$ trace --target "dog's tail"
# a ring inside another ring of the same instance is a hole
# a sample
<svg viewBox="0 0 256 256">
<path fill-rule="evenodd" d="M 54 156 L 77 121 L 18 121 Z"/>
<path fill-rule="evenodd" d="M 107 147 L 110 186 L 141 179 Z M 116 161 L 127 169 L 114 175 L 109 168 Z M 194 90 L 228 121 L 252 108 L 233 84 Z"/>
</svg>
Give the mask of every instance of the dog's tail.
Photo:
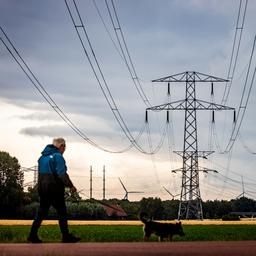
<svg viewBox="0 0 256 256">
<path fill-rule="evenodd" d="M 139 215 L 139 218 L 144 224 L 150 221 L 150 219 L 148 217 L 147 213 L 143 212 L 142 211 Z"/>
</svg>

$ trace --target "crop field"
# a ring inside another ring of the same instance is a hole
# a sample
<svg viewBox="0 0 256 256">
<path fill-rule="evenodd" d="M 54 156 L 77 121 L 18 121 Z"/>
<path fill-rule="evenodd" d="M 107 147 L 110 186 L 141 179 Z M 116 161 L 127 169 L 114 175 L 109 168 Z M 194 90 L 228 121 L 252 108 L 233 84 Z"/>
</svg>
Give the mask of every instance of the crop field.
<svg viewBox="0 0 256 256">
<path fill-rule="evenodd" d="M 85 225 L 84 222 L 74 225 L 70 220 L 70 232 L 81 237 L 83 242 L 139 242 L 143 241 L 143 231 L 141 222 L 132 223 L 128 221 L 122 223 L 119 221 L 111 221 L 100 224 L 99 221 L 88 223 Z M 214 224 L 195 224 L 187 224 L 184 220 L 183 229 L 186 235 L 184 237 L 174 236 L 174 241 L 217 241 L 256 240 L 256 227 L 255 222 L 250 222 L 246 224 L 242 224 L 239 222 L 232 224 L 232 222 L 226 223 L 224 225 L 216 223 Z M 11 224 L 7 225 L 0 224 L 0 243 L 23 243 L 25 242 L 30 229 L 31 220 L 29 224 L 23 222 L 23 226 L 17 223 L 14 225 Z M 61 236 L 59 228 L 55 221 L 45 222 L 40 229 L 39 234 L 40 238 L 45 242 L 58 242 L 61 240 Z M 149 241 L 158 241 L 157 237 L 153 235 Z"/>
</svg>

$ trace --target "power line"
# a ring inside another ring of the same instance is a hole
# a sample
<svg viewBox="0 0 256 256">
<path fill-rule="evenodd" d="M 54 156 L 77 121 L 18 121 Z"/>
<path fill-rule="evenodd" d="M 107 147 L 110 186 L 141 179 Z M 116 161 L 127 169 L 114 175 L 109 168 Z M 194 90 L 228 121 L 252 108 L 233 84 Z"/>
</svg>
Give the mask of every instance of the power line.
<svg viewBox="0 0 256 256">
<path fill-rule="evenodd" d="M 126 136 L 133 146 L 137 146 L 137 148 L 141 151 L 143 151 L 136 143 L 134 139 L 123 120 L 120 114 L 116 104 L 113 98 L 106 81 L 101 69 L 95 53 L 93 49 L 87 32 L 85 28 L 79 11 L 75 1 L 73 0 L 74 5 L 76 13 L 77 13 L 80 24 L 79 25 L 76 23 L 67 0 L 65 0 L 65 3 L 69 14 L 78 36 L 84 52 L 89 62 L 94 74 L 96 79 L 107 102 L 114 116 L 122 130 Z M 85 35 L 94 60 L 96 64 L 99 73 L 103 82 L 103 84 L 102 84 L 95 68 L 86 49 L 86 48 L 79 31 L 79 28 L 83 28 L 82 29 Z M 105 89 L 103 87 L 104 85 Z"/>
<path fill-rule="evenodd" d="M 113 153 L 122 153 L 127 151 L 134 146 L 138 149 L 143 153 L 152 154 L 151 152 L 146 152 L 141 149 L 137 142 L 141 136 L 145 129 L 146 125 L 143 126 L 137 136 L 134 138 L 131 134 L 127 127 L 126 128 L 130 135 L 130 139 L 131 143 L 129 146 L 124 149 L 117 151 L 112 151 L 105 148 L 99 145 L 87 137 L 75 124 L 64 112 L 53 99 L 43 86 L 22 57 L 1 26 L 0 28 L 3 34 L 9 43 L 10 47 L 7 44 L 2 38 L 0 38 L 2 42 L 15 61 L 20 67 L 25 74 L 34 86 L 45 100 L 52 108 L 71 129 L 83 139 L 90 144 L 95 147 L 106 152 Z M 121 121 L 123 121 L 122 119 L 121 117 Z"/>
<path fill-rule="evenodd" d="M 94 50 L 91 43 L 89 36 L 85 28 L 82 18 L 75 0 L 73 2 L 74 7 L 72 12 L 67 0 L 64 0 L 69 14 L 71 18 L 73 25 L 75 29 L 84 52 L 87 58 L 102 92 L 115 118 L 123 132 L 127 138 L 134 147 L 141 152 L 145 154 L 152 154 L 152 152 L 148 152 L 143 149 L 138 143 L 131 133 L 123 118 L 122 117 L 109 88 L 107 82 L 100 66 Z M 86 39 L 93 59 L 96 66 L 95 69 L 94 65 L 86 48 L 79 29 L 82 29 L 82 33 L 84 34 Z M 75 20 L 73 13 L 75 11 L 76 14 L 79 21 L 78 24 Z"/>
<path fill-rule="evenodd" d="M 242 137 L 241 133 L 239 131 L 238 138 L 245 150 L 251 154 L 254 154 L 255 156 L 256 152 L 256 151 L 251 149 L 249 146 L 247 146 L 243 138 Z"/>
<path fill-rule="evenodd" d="M 235 34 L 233 43 L 232 50 L 229 67 L 227 77 L 228 82 L 226 82 L 225 88 L 223 96 L 221 103 L 225 105 L 227 101 L 232 85 L 235 71 L 241 42 L 244 25 L 246 14 L 248 0 L 245 0 L 245 4 L 243 12 L 242 24 L 240 26 L 239 24 L 240 18 L 240 14 L 243 0 L 240 0 L 238 13 L 237 18 Z M 239 35 L 238 44 L 237 41 L 237 36 L 239 30 Z M 235 47 L 236 49 L 235 59 L 234 59 Z"/>
<path fill-rule="evenodd" d="M 160 181 L 159 179 L 157 167 L 155 161 L 154 155 L 151 155 L 151 159 L 153 167 L 155 173 L 155 177 L 158 184 L 160 185 Z M 147 128 L 148 137 L 147 135 L 148 140 L 148 144 L 151 151 L 152 151 L 152 144 L 150 132 L 149 125 L 147 126 L 148 130 Z M 162 142 L 163 144 L 164 138 L 165 136 L 161 137 L 163 138 Z M 159 148 L 160 150 L 160 147 Z"/>
<path fill-rule="evenodd" d="M 215 193 L 217 197 L 219 193 L 218 186 L 217 188 L 215 183 L 214 185 L 206 181 L 206 182 L 203 183 L 202 186 L 204 188 L 211 191 L 211 193 Z M 234 191 L 229 191 L 231 190 L 224 192 L 226 193 L 222 192 L 222 196 L 224 195 L 229 198 L 235 197 L 235 193 L 237 192 L 234 192 L 238 190 L 237 189 Z"/>
<path fill-rule="evenodd" d="M 228 153 L 226 152 L 222 149 L 220 141 L 222 140 L 220 139 L 219 139 L 217 131 L 216 126 L 215 120 L 212 120 L 211 126 L 210 130 L 211 128 L 212 136 L 212 141 L 213 139 L 212 143 L 214 143 L 216 148 L 218 152 L 219 153 L 221 154 Z M 235 113 L 234 111 L 233 122 L 232 128 L 231 132 L 234 129 L 236 120 L 235 119 Z M 214 96 L 212 96 L 212 102 L 215 103 L 216 103 Z M 214 119 L 214 115 L 213 114 L 212 119 Z"/>
<path fill-rule="evenodd" d="M 154 154 L 158 153 L 161 148 L 162 148 L 164 141 L 165 138 L 167 134 L 167 123 L 164 129 L 160 138 L 160 141 L 159 142 L 155 147 L 154 149 L 153 147 L 151 135 L 149 124 L 147 123 L 146 125 L 148 138 L 148 142 L 150 150 L 150 153 L 151 151 L 153 155 Z"/>
<path fill-rule="evenodd" d="M 114 46 L 114 47 L 123 61 L 128 69 L 130 75 L 135 86 L 135 87 L 144 103 L 148 106 L 150 106 L 150 103 L 143 89 L 134 67 L 134 65 L 131 59 L 130 53 L 129 53 L 127 45 L 125 41 L 121 26 L 120 25 L 119 19 L 117 15 L 116 9 L 114 6 L 114 4 L 112 0 L 112 5 L 114 9 L 114 14 L 118 23 L 118 27 L 115 26 L 113 17 L 110 10 L 108 3 L 105 1 L 112 25 L 114 29 L 116 37 L 118 41 L 119 46 L 121 50 L 121 53 L 113 38 L 107 26 L 96 2 L 96 0 L 93 0 L 93 3 L 96 9 L 102 23 L 110 39 Z M 121 31 L 121 36 L 122 40 L 121 41 L 117 31 Z M 122 43 L 122 41 L 125 47 L 125 51 L 123 48 Z M 127 60 L 126 55 L 127 53 L 129 60 L 130 61 Z M 131 63 L 131 68 L 130 66 Z"/>
<path fill-rule="evenodd" d="M 27 64 L 20 54 L 17 49 L 11 41 L 1 26 L 0 25 L 0 29 L 7 40 L 11 47 L 9 47 L 5 41 L 1 37 L 0 39 L 3 44 L 12 57 L 22 70 L 33 85 L 41 95 L 44 99 L 51 107 L 69 127 L 78 135 L 84 140 L 93 146 L 99 149 L 109 153 L 123 153 L 127 151 L 133 147 L 132 143 L 127 147 L 124 149 L 117 151 L 112 151 L 100 146 L 96 143 L 87 137 L 75 124 L 64 112 L 57 104 L 45 89 L 38 79 Z M 142 134 L 145 128 L 145 125 L 143 126 L 136 138 L 138 140 Z M 12 50 L 13 48 L 14 52 Z"/>
<path fill-rule="evenodd" d="M 77 13 L 80 24 L 79 25 L 76 23 L 71 11 L 71 9 L 67 1 L 68 0 L 64 0 L 69 14 L 76 31 L 84 52 L 87 58 L 92 69 L 96 79 L 107 102 L 113 114 L 119 125 L 130 142 L 135 146 L 135 141 L 129 131 L 120 114 L 116 104 L 110 91 L 105 78 L 99 65 L 99 63 L 95 53 L 93 49 L 87 32 L 85 28 L 79 11 L 75 1 L 73 0 L 74 5 L 76 13 Z M 85 35 L 94 60 L 96 64 L 99 73 L 103 82 L 103 85 L 101 82 L 96 70 L 86 49 L 86 48 L 79 31 L 79 28 L 83 28 L 82 29 Z M 104 85 L 105 89 L 103 87 Z"/>
<path fill-rule="evenodd" d="M 112 14 L 107 0 L 105 0 L 105 2 L 111 21 L 121 52 L 124 61 L 126 66 L 127 66 L 128 70 L 136 89 L 138 92 L 141 98 L 147 107 L 151 106 L 151 105 L 143 89 L 139 79 L 129 52 L 128 48 L 119 19 L 117 13 L 113 0 L 111 0 L 112 9 L 114 14 L 115 20 L 114 19 Z M 128 61 L 127 59 L 128 56 Z"/>
<path fill-rule="evenodd" d="M 229 152 L 232 148 L 236 140 L 243 121 L 243 120 L 250 96 L 252 87 L 254 83 L 255 76 L 256 70 L 256 64 L 252 75 L 252 76 L 250 85 L 247 94 L 246 92 L 247 88 L 247 84 L 249 77 L 251 69 L 251 65 L 254 53 L 255 46 L 256 40 L 256 36 L 255 34 L 253 45 L 248 68 L 244 86 L 237 115 L 235 125 L 233 129 L 228 143 L 225 149 L 225 152 Z M 240 115 L 241 113 L 241 117 L 240 119 Z"/>
<path fill-rule="evenodd" d="M 227 101 L 230 93 L 233 82 L 237 62 L 239 53 L 242 36 L 247 7 L 248 0 L 245 0 L 245 2 L 243 10 L 243 15 L 242 22 L 240 22 L 241 11 L 243 4 L 243 0 L 240 0 L 239 5 L 237 17 L 235 33 L 233 43 L 232 49 L 229 66 L 227 76 L 227 80 L 228 80 L 225 85 L 225 89 L 222 97 L 221 104 L 226 104 Z M 225 127 L 226 128 L 224 124 L 223 135 L 224 136 Z M 239 32 L 239 38 L 238 36 L 237 38 L 238 34 Z M 234 57 L 235 54 L 235 59 Z M 226 120 L 225 123 L 226 125 Z M 220 151 L 220 146 L 219 149 Z"/>
<path fill-rule="evenodd" d="M 111 35 L 109 31 L 97 5 L 95 0 L 93 0 L 93 2 L 107 33 L 109 36 L 116 49 L 124 62 L 128 70 L 136 89 L 144 103 L 148 106 L 150 106 L 149 100 L 148 99 L 141 85 L 133 63 L 127 46 L 119 19 L 117 13 L 113 0 L 111 1 L 112 7 L 112 11 L 114 14 L 114 18 L 111 12 L 110 7 L 107 0 L 105 0 L 105 2 L 111 22 L 121 51 L 121 54 Z M 163 131 L 159 144 L 153 149 L 151 137 L 149 124 L 147 124 L 147 132 L 149 148 L 151 153 L 154 154 L 158 152 L 162 146 L 164 141 L 165 135 L 166 137 L 167 128 Z M 154 158 L 151 154 L 151 156 L 152 164 L 155 171 L 158 183 L 160 182 L 157 174 L 157 170 Z M 121 34 L 121 39 L 120 37 Z M 128 56 L 128 61 L 127 59 Z"/>
<path fill-rule="evenodd" d="M 166 121 L 167 129 L 167 135 L 168 147 L 169 157 L 171 168 L 169 169 L 175 169 L 172 167 L 172 163 L 174 160 L 176 164 L 177 162 L 177 158 L 176 153 L 174 158 L 172 152 L 173 151 L 172 148 L 174 149 L 175 147 L 175 138 L 174 133 L 173 116 L 173 112 L 167 111 L 167 123 Z M 167 97 L 167 102 L 171 102 L 170 84 L 168 84 Z"/>
<path fill-rule="evenodd" d="M 210 160 L 208 160 L 208 161 L 218 167 L 218 169 L 222 169 L 223 171 L 227 168 L 222 165 L 214 161 Z M 241 173 L 239 172 L 235 172 L 237 171 L 230 170 L 230 172 L 240 177 L 241 175 Z M 256 184 L 256 179 L 253 179 L 251 176 L 250 178 L 245 176 L 242 177 L 246 178 L 251 181 L 254 180 Z"/>
<path fill-rule="evenodd" d="M 244 183 L 242 178 L 242 181 L 233 179 L 230 178 L 221 174 L 218 174 L 222 177 L 217 176 L 219 175 L 213 176 L 216 179 L 223 181 L 223 177 L 225 179 L 224 181 L 229 187 L 227 188 L 235 190 L 241 189 L 241 184 L 244 190 L 244 185 L 250 186 L 254 186 L 255 188 L 255 182 L 254 184 L 250 183 L 247 183 L 246 185 L 245 181 Z M 255 196 L 251 195 L 256 193 L 256 191 L 250 190 L 246 190 L 246 194 L 247 194 L 254 197 Z M 223 195 L 223 189 L 220 189 L 222 190 L 218 193 Z M 215 188 L 216 190 L 216 186 L 215 184 Z M 242 194 L 245 193 L 244 191 Z M 243 178 L 243 176 L 241 177 Z M 247 193 L 248 192 L 250 193 Z"/>
<path fill-rule="evenodd" d="M 125 62 L 125 61 L 113 38 L 106 24 L 102 15 L 96 2 L 96 0 L 93 0 L 93 3 L 99 16 L 102 23 L 110 39 L 114 46 L 114 47 L 123 61 Z"/>
</svg>

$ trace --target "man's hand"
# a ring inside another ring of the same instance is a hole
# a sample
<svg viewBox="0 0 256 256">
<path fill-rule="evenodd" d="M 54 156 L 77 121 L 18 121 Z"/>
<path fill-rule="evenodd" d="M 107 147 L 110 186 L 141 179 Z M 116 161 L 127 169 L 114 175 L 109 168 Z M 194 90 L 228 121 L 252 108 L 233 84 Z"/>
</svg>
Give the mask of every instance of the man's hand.
<svg viewBox="0 0 256 256">
<path fill-rule="evenodd" d="M 73 193 L 77 191 L 76 187 L 74 186 L 70 188 L 70 191 Z"/>
</svg>

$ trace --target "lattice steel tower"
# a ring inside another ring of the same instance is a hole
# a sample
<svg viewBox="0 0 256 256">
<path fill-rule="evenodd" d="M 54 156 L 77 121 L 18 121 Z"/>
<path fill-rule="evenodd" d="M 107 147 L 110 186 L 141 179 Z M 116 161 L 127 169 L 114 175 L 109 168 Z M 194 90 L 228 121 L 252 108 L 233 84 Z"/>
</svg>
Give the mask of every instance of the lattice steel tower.
<svg viewBox="0 0 256 256">
<path fill-rule="evenodd" d="M 178 219 L 203 219 L 202 203 L 199 185 L 199 171 L 203 171 L 205 172 L 212 171 L 217 172 L 214 170 L 210 170 L 206 168 L 199 168 L 198 161 L 198 157 L 205 157 L 214 152 L 212 151 L 198 151 L 197 122 L 197 110 L 212 110 L 212 120 L 214 123 L 214 110 L 234 110 L 234 108 L 229 107 L 197 99 L 196 96 L 196 82 L 210 82 L 212 85 L 212 94 L 213 92 L 213 82 L 228 82 L 228 80 L 192 71 L 185 72 L 158 79 L 151 81 L 154 82 L 168 82 L 168 93 L 170 90 L 170 82 L 186 82 L 186 88 L 185 99 L 147 108 L 147 110 L 157 111 L 162 110 L 185 110 L 184 140 L 183 151 L 173 151 L 182 157 L 183 161 L 183 167 L 172 172 L 181 171 L 182 173 L 182 182 L 180 200 L 178 215 Z M 167 112 L 167 118 L 169 116 Z"/>
</svg>

